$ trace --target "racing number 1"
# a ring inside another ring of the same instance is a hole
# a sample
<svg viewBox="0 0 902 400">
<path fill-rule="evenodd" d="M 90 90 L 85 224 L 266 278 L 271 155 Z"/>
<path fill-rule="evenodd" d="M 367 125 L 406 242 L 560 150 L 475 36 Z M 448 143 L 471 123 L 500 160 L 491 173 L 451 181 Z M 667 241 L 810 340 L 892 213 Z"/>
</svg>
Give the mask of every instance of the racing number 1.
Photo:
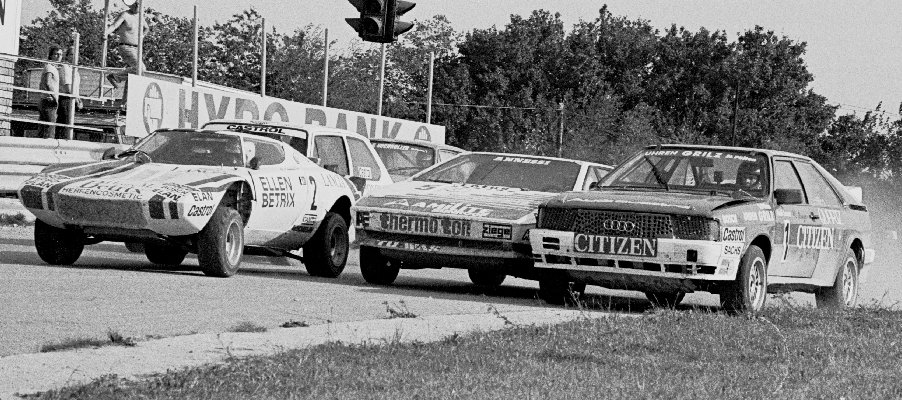
<svg viewBox="0 0 902 400">
<path fill-rule="evenodd" d="M 313 196 L 311 205 L 310 209 L 311 211 L 316 210 L 317 210 L 317 207 L 315 203 L 316 191 L 317 191 L 316 182 L 313 176 L 309 176 L 310 183 L 313 187 Z"/>
</svg>

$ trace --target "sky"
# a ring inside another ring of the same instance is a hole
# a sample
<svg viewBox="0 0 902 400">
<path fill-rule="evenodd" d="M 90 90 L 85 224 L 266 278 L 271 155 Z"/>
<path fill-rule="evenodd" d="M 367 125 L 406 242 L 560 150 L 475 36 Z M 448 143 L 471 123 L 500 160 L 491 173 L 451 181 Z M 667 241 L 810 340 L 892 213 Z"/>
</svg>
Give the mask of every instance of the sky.
<svg viewBox="0 0 902 400">
<path fill-rule="evenodd" d="M 810 88 L 828 99 L 828 103 L 840 106 L 839 112 L 862 114 L 881 103 L 888 116 L 898 119 L 902 94 L 902 51 L 902 0 L 609 0 L 605 1 L 573 0 L 544 1 L 528 0 L 414 0 L 416 7 L 402 17 L 407 21 L 428 19 L 436 15 L 445 15 L 457 31 L 464 32 L 492 27 L 503 29 L 512 14 L 528 17 L 533 10 L 542 9 L 559 13 L 568 30 L 581 20 L 594 20 L 605 3 L 613 15 L 633 20 L 646 20 L 662 31 L 673 24 L 695 32 L 702 28 L 725 31 L 732 41 L 740 34 L 758 25 L 797 42 L 807 42 L 807 50 L 804 59 L 814 78 Z M 234 14 L 254 7 L 266 20 L 266 24 L 280 32 L 289 32 L 312 23 L 329 30 L 330 39 L 337 40 L 339 45 L 356 40 L 356 34 L 343 19 L 356 16 L 356 9 L 346 0 L 261 0 L 254 2 L 243 0 L 208 0 L 202 3 L 182 0 L 144 0 L 144 5 L 173 16 L 191 17 L 196 4 L 201 25 L 209 26 L 215 22 L 225 22 Z M 46 15 L 50 8 L 49 0 L 23 0 L 22 24 L 27 26 L 34 18 Z M 116 11 L 123 8 L 120 0 L 109 0 Z M 98 9 L 102 9 L 105 0 L 92 0 Z"/>
</svg>

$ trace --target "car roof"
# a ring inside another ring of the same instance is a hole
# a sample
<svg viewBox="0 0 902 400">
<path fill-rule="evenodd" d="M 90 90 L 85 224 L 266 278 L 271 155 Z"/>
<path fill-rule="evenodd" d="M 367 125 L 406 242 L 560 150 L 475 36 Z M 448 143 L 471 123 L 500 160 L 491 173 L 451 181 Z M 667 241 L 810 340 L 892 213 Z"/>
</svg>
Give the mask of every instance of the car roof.
<svg viewBox="0 0 902 400">
<path fill-rule="evenodd" d="M 322 132 L 344 136 L 352 136 L 369 141 L 369 138 L 365 136 L 349 130 L 324 126 L 316 124 L 299 124 L 281 121 L 248 120 L 228 119 L 217 119 L 206 122 L 205 125 L 214 123 L 221 124 L 234 124 L 249 125 L 266 126 L 286 128 L 305 131 L 309 133 L 312 132 Z M 290 132 L 285 132 L 286 135 L 291 135 Z"/>
<path fill-rule="evenodd" d="M 388 143 L 405 144 L 432 147 L 437 149 L 454 150 L 462 152 L 467 152 L 464 149 L 457 147 L 445 144 L 426 141 L 420 140 L 396 139 L 386 138 L 371 138 L 370 141 L 374 143 L 379 142 L 384 143 Z"/>
<path fill-rule="evenodd" d="M 469 154 L 480 154 L 500 156 L 511 157 L 524 157 L 535 158 L 560 161 L 573 162 L 577 163 L 581 165 L 587 165 L 604 167 L 610 169 L 614 167 L 609 165 L 599 163 L 580 160 L 546 156 L 534 155 L 520 154 L 497 152 L 469 152 Z"/>
<path fill-rule="evenodd" d="M 662 144 L 660 145 L 650 145 L 645 148 L 648 149 L 659 149 L 676 148 L 687 149 L 710 150 L 721 150 L 745 152 L 759 152 L 768 155 L 769 157 L 778 156 L 797 158 L 811 161 L 810 157 L 794 153 L 778 150 L 755 148 L 727 146 L 705 145 L 675 144 Z"/>
</svg>

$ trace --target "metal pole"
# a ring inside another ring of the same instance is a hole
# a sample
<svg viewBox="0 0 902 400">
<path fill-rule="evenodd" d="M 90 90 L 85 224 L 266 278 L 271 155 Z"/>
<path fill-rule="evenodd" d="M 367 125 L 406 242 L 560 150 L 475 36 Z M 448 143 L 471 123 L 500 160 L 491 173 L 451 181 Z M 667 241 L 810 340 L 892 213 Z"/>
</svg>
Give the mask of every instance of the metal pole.
<svg viewBox="0 0 902 400">
<path fill-rule="evenodd" d="M 79 88 L 75 78 L 78 76 L 77 71 L 77 67 L 73 66 L 71 70 L 71 74 L 68 81 L 71 82 L 71 93 L 67 100 L 69 106 L 67 119 L 68 125 L 74 125 L 76 97 L 72 96 L 79 96 Z M 77 66 L 79 63 L 80 34 L 77 32 L 73 32 L 73 55 L 72 64 Z M 72 140 L 74 139 L 74 129 L 68 126 L 65 130 L 67 139 Z"/>
<path fill-rule="evenodd" d="M 143 76 L 143 42 L 144 16 L 143 0 L 138 0 L 138 32 L 137 73 L 138 76 Z M 127 81 L 126 86 L 127 88 Z"/>
<path fill-rule="evenodd" d="M 564 103 L 560 101 L 559 105 L 560 117 L 559 131 L 558 146 L 558 157 L 562 157 L 562 150 L 564 130 Z"/>
<path fill-rule="evenodd" d="M 192 87 L 196 86 L 197 82 L 198 66 L 198 54 L 199 40 L 197 12 L 197 7 L 198 6 L 194 5 L 193 10 L 193 52 L 192 75 Z"/>
<path fill-rule="evenodd" d="M 262 52 L 261 75 L 261 96 L 266 96 L 266 77 L 267 67 L 266 63 L 267 49 L 267 40 L 265 18 L 261 19 L 262 23 Z"/>
<path fill-rule="evenodd" d="M 377 115 L 380 116 L 382 115 L 382 109 L 384 86 L 385 69 L 386 55 L 386 44 L 382 42 L 381 47 L 381 59 L 380 68 L 379 85 L 378 96 Z"/>
<path fill-rule="evenodd" d="M 731 145 L 735 147 L 735 141 L 737 125 L 739 104 L 739 97 L 740 83 L 737 79 L 736 85 L 736 89 L 734 101 L 734 109 L 731 140 Z"/>
<path fill-rule="evenodd" d="M 426 122 L 427 124 L 431 123 L 432 104 L 433 92 L 433 80 L 434 64 L 435 56 L 434 52 L 430 52 L 429 68 L 428 77 L 427 99 L 426 112 Z"/>
<path fill-rule="evenodd" d="M 108 49 L 108 45 L 109 41 L 107 35 L 104 35 L 102 42 L 102 52 L 100 66 L 105 69 L 107 65 Z M 109 0 L 105 0 L 104 15 L 103 19 L 104 25 L 103 32 L 105 33 L 107 27 L 109 16 Z M 104 79 L 100 79 L 100 83 L 104 81 Z"/>
<path fill-rule="evenodd" d="M 325 107 L 327 106 L 328 91 L 329 65 L 329 48 L 328 29 L 325 29 L 324 38 L 324 66 L 323 79 L 322 102 L 322 106 Z"/>
</svg>

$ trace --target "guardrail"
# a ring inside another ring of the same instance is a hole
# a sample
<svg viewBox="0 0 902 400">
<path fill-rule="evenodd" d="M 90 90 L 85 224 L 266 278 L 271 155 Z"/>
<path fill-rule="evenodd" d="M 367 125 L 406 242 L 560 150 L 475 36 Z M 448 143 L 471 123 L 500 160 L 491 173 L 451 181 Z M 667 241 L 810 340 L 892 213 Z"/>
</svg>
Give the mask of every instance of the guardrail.
<svg viewBox="0 0 902 400">
<path fill-rule="evenodd" d="M 0 141 L 0 196 L 15 196 L 17 190 L 25 180 L 47 166 L 58 163 L 83 162 L 97 161 L 101 159 L 104 151 L 112 147 L 123 150 L 129 146 L 125 145 L 87 142 L 82 141 L 59 139 L 29 138 L 1 136 Z"/>
</svg>

